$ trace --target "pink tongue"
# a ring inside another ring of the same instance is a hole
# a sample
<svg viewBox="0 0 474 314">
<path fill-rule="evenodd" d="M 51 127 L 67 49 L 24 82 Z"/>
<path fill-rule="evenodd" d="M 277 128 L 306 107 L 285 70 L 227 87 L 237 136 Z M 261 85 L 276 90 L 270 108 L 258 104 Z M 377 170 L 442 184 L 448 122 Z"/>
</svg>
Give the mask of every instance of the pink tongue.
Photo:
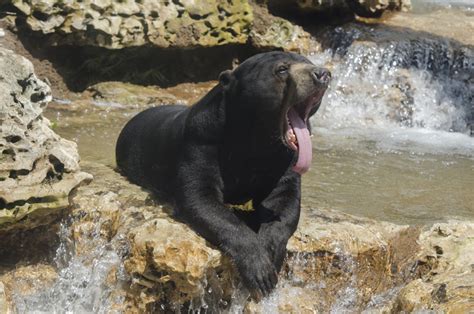
<svg viewBox="0 0 474 314">
<path fill-rule="evenodd" d="M 309 131 L 306 125 L 305 121 L 302 120 L 299 115 L 294 109 L 290 109 L 288 113 L 288 117 L 290 121 L 297 139 L 298 143 L 298 160 L 292 170 L 302 175 L 309 170 L 312 159 L 312 145 L 310 136 Z"/>
</svg>

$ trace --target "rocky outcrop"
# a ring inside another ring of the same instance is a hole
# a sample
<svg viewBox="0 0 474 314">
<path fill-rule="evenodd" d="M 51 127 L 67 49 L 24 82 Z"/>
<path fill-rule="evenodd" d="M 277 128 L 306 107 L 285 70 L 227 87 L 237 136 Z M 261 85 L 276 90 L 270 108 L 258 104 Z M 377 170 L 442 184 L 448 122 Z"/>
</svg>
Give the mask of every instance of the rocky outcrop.
<svg viewBox="0 0 474 314">
<path fill-rule="evenodd" d="M 84 163 L 86 170 L 94 174 L 96 179 L 89 185 L 80 187 L 75 197 L 69 229 L 71 233 L 66 243 L 74 243 L 68 256 L 76 256 L 60 274 L 59 283 L 55 288 L 69 291 L 66 286 L 69 281 L 74 288 L 70 299 L 65 295 L 71 309 L 76 304 L 87 305 L 90 301 L 97 308 L 128 312 L 146 312 L 208 309 L 245 311 L 246 313 L 291 312 L 390 312 L 421 310 L 464 311 L 472 306 L 472 259 L 474 232 L 474 223 L 456 222 L 437 224 L 429 228 L 402 226 L 360 218 L 325 209 L 317 210 L 305 208 L 299 228 L 288 244 L 288 256 L 277 289 L 267 298 L 257 303 L 248 300 L 249 293 L 240 288 L 237 274 L 230 260 L 183 224 L 171 218 L 172 208 L 160 204 L 146 191 L 128 182 L 111 168 L 98 164 Z M 26 308 L 33 309 L 38 296 L 31 295 L 31 290 L 24 288 L 26 297 L 6 279 L 13 277 L 13 272 L 10 277 L 4 276 L 0 278 L 10 290 L 6 295 L 15 295 Z M 55 274 L 44 268 L 45 284 L 50 285 Z M 86 266 L 91 275 L 83 274 L 84 266 L 74 275 L 78 263 Z M 100 305 L 94 301 L 99 290 L 101 297 Z M 44 302 L 58 302 L 53 298 L 43 298 Z"/>
<path fill-rule="evenodd" d="M 62 1 L 54 0 L 41 1 L 25 0 L 11 0 L 12 4 L 26 16 L 25 23 L 28 29 L 46 36 L 49 45 L 67 45 L 96 46 L 114 49 L 148 45 L 164 48 L 173 47 L 208 47 L 229 44 L 243 44 L 249 41 L 260 47 L 282 48 L 293 51 L 294 39 L 310 36 L 300 28 L 283 19 L 268 15 L 270 20 L 260 20 L 260 8 L 266 10 L 266 6 L 252 1 L 243 0 L 198 2 L 186 0 L 176 1 L 127 0 L 123 1 L 109 0 Z M 270 7 L 296 7 L 305 12 L 336 10 L 349 7 L 357 14 L 363 16 L 379 16 L 386 10 L 407 10 L 410 5 L 410 0 L 388 0 L 368 1 L 364 0 L 330 1 L 277 0 L 267 2 Z M 261 23 L 268 24 L 267 30 L 260 27 Z"/>
<path fill-rule="evenodd" d="M 196 2 L 187 0 L 183 1 L 156 1 L 150 0 L 140 1 L 130 0 L 122 1 L 106 0 L 94 1 L 88 0 L 79 2 L 75 1 L 59 1 L 53 0 L 43 1 L 21 0 L 12 0 L 13 4 L 27 16 L 26 23 L 30 29 L 48 36 L 49 45 L 61 45 L 65 44 L 98 46 L 115 49 L 134 46 L 151 45 L 165 48 L 172 47 L 213 46 L 246 42 L 252 19 L 252 11 L 246 0 Z"/>
<path fill-rule="evenodd" d="M 72 236 L 75 244 L 75 254 L 87 256 L 97 245 L 97 235 L 107 242 L 115 243 L 116 249 L 125 253 L 123 257 L 124 269 L 128 275 L 126 284 L 131 288 L 124 291 L 126 302 L 115 305 L 123 309 L 130 307 L 144 311 L 152 311 L 157 308 L 177 309 L 192 301 L 198 307 L 203 304 L 201 300 L 211 286 L 216 294 L 211 294 L 217 303 L 220 297 L 230 299 L 234 275 L 228 259 L 222 256 L 220 251 L 207 245 L 205 241 L 186 226 L 170 217 L 172 209 L 164 205 L 157 204 L 147 191 L 129 183 L 112 169 L 96 164 L 85 164 L 86 168 L 95 175 L 95 180 L 90 185 L 80 188 L 74 198 L 75 208 L 73 212 Z M 116 289 L 117 280 L 110 280 L 108 284 Z M 115 278 L 115 270 L 111 269 L 111 277 Z M 220 296 L 216 300 L 215 295 Z"/>
<path fill-rule="evenodd" d="M 309 51 L 309 41 L 311 36 L 300 27 L 292 24 L 287 20 L 273 16 L 264 7 L 244 0 L 195 2 L 189 1 L 158 2 L 154 1 L 114 1 L 110 0 L 70 2 L 52 0 L 46 1 L 12 0 L 13 4 L 26 16 L 25 25 L 28 29 L 41 35 L 47 39 L 46 43 L 51 46 L 64 45 L 95 46 L 113 49 L 141 46 L 151 46 L 163 48 L 175 47 L 179 48 L 210 47 L 231 44 L 244 44 L 249 42 L 258 48 L 282 48 L 289 51 Z"/>
<path fill-rule="evenodd" d="M 429 310 L 446 313 L 469 313 L 474 307 L 474 223 L 452 221 L 448 223 L 437 223 L 420 235 L 419 240 L 421 248 L 417 255 L 418 267 L 427 269 L 427 273 L 420 278 L 412 281 L 401 289 L 394 303 L 394 310 L 402 310 L 406 312 L 421 312 Z"/>
<path fill-rule="evenodd" d="M 287 8 L 296 8 L 306 13 L 346 9 L 353 11 L 360 16 L 377 17 L 387 10 L 407 10 L 410 6 L 410 0 L 380 0 L 376 1 L 356 0 L 325 1 L 279 0 L 269 1 L 265 4 L 244 0 L 195 2 L 191 1 L 167 1 L 163 2 L 130 0 L 123 1 L 107 0 L 94 1 L 88 0 L 79 2 L 50 0 L 44 1 L 22 0 L 10 0 L 26 16 L 25 24 L 31 31 L 44 35 L 50 46 L 63 45 L 95 46 L 115 49 L 146 45 L 164 48 L 173 47 L 209 47 L 230 44 L 242 44 L 249 42 L 259 48 L 282 48 L 289 51 L 309 51 L 306 46 L 311 36 L 301 28 L 284 19 L 269 14 L 266 7 L 276 7 L 283 11 Z"/>
<path fill-rule="evenodd" d="M 466 309 L 470 304 L 469 297 L 474 291 L 470 270 L 473 250 L 474 224 L 457 222 L 438 224 L 429 228 L 402 226 L 360 218 L 328 210 L 304 209 L 299 228 L 288 244 L 288 258 L 281 274 L 279 286 L 272 295 L 258 304 L 247 301 L 248 293 L 239 289 L 238 277 L 230 260 L 208 244 L 185 225 L 171 218 L 172 208 L 158 204 L 146 191 L 128 183 L 109 168 L 97 165 L 88 165 L 97 178 L 91 185 L 81 188 L 75 198 L 76 205 L 75 216 L 80 218 L 73 224 L 76 247 L 81 252 L 89 252 L 91 240 L 98 232 L 112 243 L 120 237 L 127 253 L 123 255 L 124 268 L 129 276 L 125 284 L 131 288 L 125 294 L 127 310 L 133 308 L 143 311 L 209 308 L 222 310 L 240 308 L 249 313 L 263 313 L 276 308 L 283 312 L 305 310 L 309 312 L 320 311 L 409 311 L 413 309 Z M 427 297 L 420 301 L 412 298 L 414 290 Z"/>
<path fill-rule="evenodd" d="M 54 133 L 48 120 L 42 116 L 42 111 L 51 98 L 50 87 L 35 76 L 32 64 L 27 60 L 9 50 L 0 48 L 0 203 L 0 231 L 7 231 L 11 229 L 22 229 L 35 227 L 39 225 L 46 224 L 58 216 L 61 210 L 69 206 L 69 193 L 81 183 L 91 179 L 90 175 L 79 171 L 79 158 L 75 143 L 64 139 Z"/>
<path fill-rule="evenodd" d="M 263 49 L 276 48 L 274 47 L 282 48 L 287 51 L 292 51 L 306 53 L 312 51 L 318 51 L 320 47 L 318 42 L 312 38 L 310 34 L 304 31 L 302 27 L 292 24 L 289 20 L 274 16 L 268 12 L 267 8 L 263 6 L 253 5 L 254 15 L 254 21 L 253 26 L 250 32 L 250 42 L 255 48 Z"/>
</svg>

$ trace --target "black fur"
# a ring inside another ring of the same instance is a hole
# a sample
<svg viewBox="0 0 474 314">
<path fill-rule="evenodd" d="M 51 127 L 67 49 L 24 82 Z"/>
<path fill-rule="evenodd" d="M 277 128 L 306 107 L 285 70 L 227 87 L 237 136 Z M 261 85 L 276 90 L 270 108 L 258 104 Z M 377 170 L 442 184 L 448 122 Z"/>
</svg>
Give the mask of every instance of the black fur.
<svg viewBox="0 0 474 314">
<path fill-rule="evenodd" d="M 304 63 L 311 69 L 316 68 L 305 58 L 295 54 L 278 52 L 255 55 L 233 71 L 225 71 L 220 76 L 220 82 L 201 100 L 191 107 L 177 106 L 163 106 L 146 110 L 134 117 L 124 128 L 118 140 L 116 151 L 117 164 L 122 173 L 135 183 L 168 195 L 175 201 L 178 215 L 198 233 L 233 259 L 246 286 L 258 295 L 267 295 L 277 284 L 277 273 L 281 267 L 285 256 L 287 241 L 296 229 L 300 214 L 300 175 L 291 170 L 297 154 L 286 146 L 282 138 L 281 126 L 283 107 L 296 96 L 287 73 L 278 70 L 278 65 Z M 227 204 L 242 204 L 253 200 L 254 212 L 233 211 Z"/>
</svg>

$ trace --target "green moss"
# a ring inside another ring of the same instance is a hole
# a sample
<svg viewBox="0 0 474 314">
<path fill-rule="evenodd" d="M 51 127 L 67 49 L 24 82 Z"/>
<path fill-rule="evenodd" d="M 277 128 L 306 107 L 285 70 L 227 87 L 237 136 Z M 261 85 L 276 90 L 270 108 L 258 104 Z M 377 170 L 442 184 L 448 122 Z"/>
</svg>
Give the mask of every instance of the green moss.
<svg viewBox="0 0 474 314">
<path fill-rule="evenodd" d="M 33 30 L 41 32 L 49 39 L 51 44 L 58 45 L 68 44 L 97 46 L 116 49 L 120 48 L 150 44 L 162 47 L 177 47 L 216 46 L 230 43 L 239 44 L 247 42 L 250 29 L 253 22 L 253 12 L 248 0 L 210 1 L 174 1 L 167 5 L 160 2 L 158 12 L 156 12 L 156 6 L 142 4 L 140 16 L 134 14 L 138 0 L 117 0 L 116 5 L 120 4 L 120 8 L 123 12 L 117 17 L 112 5 L 100 9 L 86 1 L 80 6 L 73 4 L 58 5 L 59 0 L 48 0 L 39 3 L 31 0 L 12 0 L 14 5 L 27 15 L 27 25 Z M 42 13 L 50 17 L 48 21 L 54 21 L 56 17 L 61 17 L 59 24 L 46 23 L 36 17 Z M 113 29 L 106 23 L 100 23 L 113 16 L 117 21 Z M 156 13 L 161 18 L 156 20 Z M 84 15 L 90 18 L 84 19 Z"/>
</svg>

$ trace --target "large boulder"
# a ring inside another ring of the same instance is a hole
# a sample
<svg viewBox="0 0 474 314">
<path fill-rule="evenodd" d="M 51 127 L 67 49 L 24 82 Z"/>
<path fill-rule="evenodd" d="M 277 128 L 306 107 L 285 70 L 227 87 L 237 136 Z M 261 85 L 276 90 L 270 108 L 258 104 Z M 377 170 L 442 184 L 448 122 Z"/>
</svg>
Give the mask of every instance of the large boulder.
<svg viewBox="0 0 474 314">
<path fill-rule="evenodd" d="M 43 109 L 52 98 L 50 88 L 46 83 L 35 76 L 31 62 L 9 50 L 0 48 L 0 232 L 16 229 L 27 229 L 46 224 L 58 217 L 62 210 L 69 206 L 69 196 L 72 190 L 82 183 L 91 179 L 90 175 L 79 170 L 79 157 L 75 143 L 64 139 L 57 135 L 51 128 L 50 122 L 42 116 Z"/>
<path fill-rule="evenodd" d="M 126 1 L 110 0 L 61 1 L 57 0 L 38 1 L 34 0 L 12 0 L 13 4 L 26 15 L 26 25 L 32 30 L 47 36 L 50 45 L 60 45 L 65 44 L 97 46 L 114 49 L 134 46 L 151 45 L 164 48 L 171 47 L 214 46 L 228 44 L 241 44 L 246 42 L 252 20 L 252 12 L 247 0 L 197 2 L 188 0 L 184 1 L 124 0 Z"/>
<path fill-rule="evenodd" d="M 287 51 L 291 51 L 303 53 L 307 53 L 313 51 L 318 51 L 320 47 L 319 43 L 307 32 L 300 26 L 296 25 L 285 19 L 270 14 L 266 6 L 253 5 L 254 19 L 253 25 L 249 35 L 250 43 L 255 47 L 261 49 L 282 48 Z"/>
<path fill-rule="evenodd" d="M 309 52 L 311 36 L 301 28 L 284 19 L 273 16 L 267 10 L 265 6 L 244 0 L 195 2 L 191 1 L 181 1 L 171 2 L 129 0 L 125 1 L 107 0 L 96 1 L 88 0 L 79 2 L 73 1 L 60 1 L 10 0 L 24 15 L 24 26 L 46 40 L 42 44 L 54 46 L 63 45 L 94 46 L 115 49 L 130 47 L 149 46 L 164 48 L 174 48 L 212 47 L 230 44 L 245 44 L 249 42 L 258 48 L 280 48 L 290 51 Z"/>
<path fill-rule="evenodd" d="M 310 35 L 301 28 L 286 20 L 264 12 L 268 7 L 275 8 L 283 14 L 289 9 L 295 9 L 305 13 L 332 11 L 336 17 L 338 10 L 353 11 L 360 16 L 377 17 L 387 10 L 409 10 L 411 0 L 379 0 L 375 1 L 359 0 L 290 0 L 271 0 L 266 2 L 242 0 L 222 1 L 181 1 L 123 0 L 90 0 L 80 1 L 38 0 L 10 0 L 24 15 L 25 25 L 28 29 L 44 36 L 48 45 L 66 45 L 95 46 L 116 49 L 135 46 L 154 46 L 163 48 L 174 47 L 182 48 L 218 46 L 228 44 L 243 44 L 249 41 L 259 48 L 282 48 L 286 50 L 309 51 L 301 50 L 309 41 Z"/>
</svg>

